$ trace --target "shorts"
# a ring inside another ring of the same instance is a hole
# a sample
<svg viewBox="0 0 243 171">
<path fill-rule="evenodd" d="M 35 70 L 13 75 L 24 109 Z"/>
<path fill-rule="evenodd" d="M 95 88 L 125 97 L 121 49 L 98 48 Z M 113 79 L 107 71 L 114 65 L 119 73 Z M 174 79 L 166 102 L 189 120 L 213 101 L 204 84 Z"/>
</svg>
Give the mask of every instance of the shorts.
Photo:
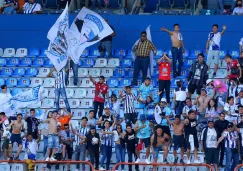
<svg viewBox="0 0 243 171">
<path fill-rule="evenodd" d="M 179 147 L 180 148 L 184 147 L 185 143 L 184 135 L 173 135 L 173 138 L 172 143 L 175 145 L 173 147 L 174 151 L 177 151 Z"/>
<path fill-rule="evenodd" d="M 199 145 L 198 139 L 197 135 L 193 135 L 194 143 L 194 147 L 198 149 Z M 186 148 L 189 149 L 190 149 L 191 145 L 190 147 L 189 135 L 186 135 L 185 138 L 186 144 Z"/>
<path fill-rule="evenodd" d="M 66 147 L 66 151 L 68 156 L 69 161 L 70 160 L 72 159 L 73 149 L 70 145 L 66 145 L 65 143 Z"/>
<path fill-rule="evenodd" d="M 11 134 L 11 135 L 10 139 L 9 144 L 14 144 L 16 142 L 18 145 L 22 145 L 22 139 L 20 134 Z"/>
<path fill-rule="evenodd" d="M 137 119 L 137 113 L 126 113 L 124 114 L 125 118 L 125 122 L 127 123 L 131 123 L 131 121 L 134 125 L 136 123 Z"/>
<path fill-rule="evenodd" d="M 139 139 L 139 142 L 141 140 L 142 142 L 143 144 L 144 142 L 145 148 L 149 148 L 150 146 L 150 137 L 148 138 L 143 139 Z"/>
<path fill-rule="evenodd" d="M 205 151 L 206 164 L 218 164 L 219 160 L 218 162 L 219 156 L 219 150 L 216 148 L 206 148 Z"/>
<path fill-rule="evenodd" d="M 2 149 L 4 149 L 8 150 L 9 146 L 9 139 L 7 138 L 5 138 L 2 146 Z"/>
<path fill-rule="evenodd" d="M 220 51 L 218 50 L 209 50 L 207 56 L 207 64 L 209 67 L 213 65 L 212 64 L 216 65 L 214 64 L 218 65 L 220 60 L 219 59 Z"/>
<path fill-rule="evenodd" d="M 199 86 L 195 84 L 189 83 L 188 88 L 188 90 L 191 94 L 195 94 L 194 93 L 196 89 L 196 93 L 199 94 L 201 93 L 201 90 L 202 86 Z"/>
<path fill-rule="evenodd" d="M 158 159 L 159 151 L 162 151 L 164 146 L 163 145 L 158 147 L 156 146 L 154 146 L 154 150 L 155 154 L 153 156 L 154 159 Z"/>
<path fill-rule="evenodd" d="M 48 134 L 48 148 L 58 148 L 59 146 L 59 136 L 57 135 Z"/>
</svg>

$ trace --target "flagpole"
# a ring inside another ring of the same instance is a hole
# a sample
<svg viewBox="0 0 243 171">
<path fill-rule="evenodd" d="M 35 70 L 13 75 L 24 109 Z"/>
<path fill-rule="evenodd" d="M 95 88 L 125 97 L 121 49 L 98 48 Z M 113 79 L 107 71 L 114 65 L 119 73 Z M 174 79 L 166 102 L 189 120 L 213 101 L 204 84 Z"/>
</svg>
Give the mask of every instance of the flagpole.
<svg viewBox="0 0 243 171">
<path fill-rule="evenodd" d="M 69 83 L 69 87 L 71 83 L 71 75 L 70 70 L 71 72 L 70 64 L 70 60 L 71 60 L 69 56 L 68 61 L 68 66 L 69 78 L 68 77 Z"/>
</svg>

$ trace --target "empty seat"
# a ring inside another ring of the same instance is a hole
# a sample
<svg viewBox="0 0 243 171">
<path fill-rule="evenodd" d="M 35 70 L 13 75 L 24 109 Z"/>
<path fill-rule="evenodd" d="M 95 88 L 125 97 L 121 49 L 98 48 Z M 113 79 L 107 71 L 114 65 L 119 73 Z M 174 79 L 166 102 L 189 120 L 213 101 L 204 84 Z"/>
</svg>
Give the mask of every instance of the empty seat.
<svg viewBox="0 0 243 171">
<path fill-rule="evenodd" d="M 185 78 L 187 78 L 188 74 L 189 74 L 189 70 L 182 70 L 181 72 L 181 76 Z M 188 67 L 188 69 L 189 69 L 189 68 Z"/>
<path fill-rule="evenodd" d="M 151 85 L 153 85 L 153 87 L 158 87 L 158 82 L 157 78 L 153 78 L 155 79 L 151 79 Z"/>
<path fill-rule="evenodd" d="M 30 79 L 28 78 L 20 78 L 18 82 L 18 87 L 26 87 L 30 86 Z"/>
<path fill-rule="evenodd" d="M 189 58 L 193 58 L 197 57 L 198 54 L 202 52 L 201 50 L 191 50 Z"/>
<path fill-rule="evenodd" d="M 111 79 L 108 79 L 107 83 L 109 87 L 118 87 L 119 83 L 118 79 L 114 78 L 109 78 Z"/>
<path fill-rule="evenodd" d="M 39 71 L 37 76 L 40 77 L 47 77 L 48 73 L 50 72 L 50 68 L 39 68 Z"/>
<path fill-rule="evenodd" d="M 193 59 L 186 59 L 185 61 L 184 59 L 183 67 L 186 68 L 190 68 L 194 61 Z"/>
<path fill-rule="evenodd" d="M 11 95 L 14 96 L 18 94 L 23 92 L 23 89 L 21 88 L 14 88 L 13 90 L 12 88 Z"/>
<path fill-rule="evenodd" d="M 94 59 L 86 59 L 82 60 L 82 66 L 85 67 L 93 67 L 95 62 L 94 63 Z"/>
<path fill-rule="evenodd" d="M 55 98 L 55 88 L 53 88 L 49 90 L 49 96 L 48 94 L 49 98 Z"/>
<path fill-rule="evenodd" d="M 85 57 L 89 56 L 89 49 L 86 49 L 82 52 L 81 57 Z"/>
<path fill-rule="evenodd" d="M 121 79 L 119 83 L 119 86 L 122 87 L 128 86 L 131 85 L 131 79 L 127 78 L 123 78 L 125 79 Z"/>
<path fill-rule="evenodd" d="M 81 99 L 81 106 L 79 107 L 84 108 L 88 108 L 88 109 L 93 107 L 93 100 L 91 99 Z"/>
<path fill-rule="evenodd" d="M 124 49 L 116 49 L 115 52 L 115 57 L 125 57 L 126 55 L 126 50 Z"/>
<path fill-rule="evenodd" d="M 129 50 L 128 49 L 126 57 L 129 58 L 133 57 L 132 56 L 132 52 L 133 51 Z"/>
<path fill-rule="evenodd" d="M 90 80 L 89 78 L 86 78 L 82 79 L 81 87 L 92 87 L 93 85 L 93 84 Z"/>
<path fill-rule="evenodd" d="M 132 89 L 132 92 L 137 98 L 138 94 L 138 90 L 134 89 Z"/>
<path fill-rule="evenodd" d="M 120 63 L 120 60 L 116 58 L 112 58 L 108 60 L 108 64 L 107 67 L 119 67 Z"/>
<path fill-rule="evenodd" d="M 7 88 L 8 87 L 16 87 L 18 82 L 17 78 L 8 78 L 6 81 Z"/>
<path fill-rule="evenodd" d="M 95 67 L 106 67 L 107 65 L 107 59 L 103 58 L 99 58 L 97 59 L 96 60 L 94 68 Z"/>
<path fill-rule="evenodd" d="M 76 98 L 82 98 L 86 97 L 87 94 L 86 89 L 82 88 L 77 88 L 79 89 L 75 89 L 75 92 L 73 97 Z"/>
<path fill-rule="evenodd" d="M 53 108 L 54 106 L 54 99 L 42 99 L 42 107 L 45 108 Z"/>
<path fill-rule="evenodd" d="M 49 90 L 45 88 L 43 88 L 43 91 L 41 95 L 42 98 L 47 98 L 49 93 Z M 32 81 L 31 82 L 32 84 Z"/>
<path fill-rule="evenodd" d="M 220 50 L 220 55 L 219 53 L 220 58 L 224 58 L 227 53 L 227 50 Z"/>
<path fill-rule="evenodd" d="M 30 48 L 29 47 L 27 56 L 30 57 L 35 57 L 39 56 L 40 52 L 41 51 L 37 48 Z"/>
<path fill-rule="evenodd" d="M 93 77 L 99 77 L 101 72 L 101 70 L 97 68 L 90 68 L 89 71 L 89 75 Z"/>
<path fill-rule="evenodd" d="M 0 58 L 0 67 L 6 66 L 8 60 L 6 59 L 8 58 Z"/>
<path fill-rule="evenodd" d="M 230 50 L 229 53 L 232 57 L 233 58 L 238 58 L 240 55 L 238 50 Z"/>
<path fill-rule="evenodd" d="M 32 59 L 30 58 L 22 58 L 20 64 L 19 62 L 19 66 L 24 67 L 31 66 L 32 62 Z"/>
<path fill-rule="evenodd" d="M 125 77 L 133 77 L 134 70 L 132 69 L 128 69 L 125 73 Z"/>
<path fill-rule="evenodd" d="M 216 77 L 219 78 L 226 78 L 227 74 L 227 70 L 225 69 L 218 69 L 216 73 Z"/>
<path fill-rule="evenodd" d="M 25 75 L 25 69 L 23 68 L 15 68 L 12 75 L 14 77 L 21 77 Z"/>
<path fill-rule="evenodd" d="M 88 75 L 88 69 L 86 68 L 78 68 L 78 76 L 83 77 L 87 77 Z"/>
<path fill-rule="evenodd" d="M 37 68 L 28 68 L 26 71 L 25 76 L 32 77 L 33 77 L 37 76 L 39 71 L 38 70 Z"/>
<path fill-rule="evenodd" d="M 26 57 L 28 53 L 28 50 L 25 48 L 18 48 L 16 52 L 15 58 L 16 57 Z"/>
<path fill-rule="evenodd" d="M 27 107 L 34 108 L 40 108 L 41 106 L 41 101 L 36 102 L 38 103 L 34 102 L 36 103 L 31 103 L 30 106 Z"/>
<path fill-rule="evenodd" d="M 78 99 L 68 99 L 68 101 L 71 109 L 72 108 L 79 108 L 80 106 L 80 100 Z"/>
<path fill-rule="evenodd" d="M 85 97 L 90 98 L 94 98 L 95 93 L 95 89 L 88 89 L 87 92 L 87 96 Z"/>
<path fill-rule="evenodd" d="M 32 65 L 32 66 L 37 67 L 42 67 L 43 66 L 45 61 L 43 60 L 45 59 L 41 58 L 35 57 L 33 62 Z"/>
<path fill-rule="evenodd" d="M 12 68 L 2 68 L 0 75 L 2 77 L 8 77 L 12 76 L 13 72 Z"/>
<path fill-rule="evenodd" d="M 50 59 L 48 57 L 45 61 L 44 65 L 42 66 L 47 67 L 54 67 Z"/>
<path fill-rule="evenodd" d="M 101 75 L 105 76 L 104 77 L 108 78 L 113 76 L 113 69 L 109 68 L 104 68 L 102 69 L 101 70 Z"/>
<path fill-rule="evenodd" d="M 122 59 L 121 62 L 120 66 L 125 68 L 133 66 L 132 65 L 132 59 Z"/>
<path fill-rule="evenodd" d="M 11 57 L 11 59 L 10 57 L 6 65 L 6 66 L 10 67 L 14 67 L 19 65 L 20 61 L 18 58 Z"/>
<path fill-rule="evenodd" d="M 72 127 L 74 128 L 78 128 L 79 126 L 79 122 L 76 120 L 70 120 L 71 124 L 72 122 Z"/>
<path fill-rule="evenodd" d="M 44 80 L 43 87 L 55 87 L 55 79 L 53 78 L 45 78 Z"/>
<path fill-rule="evenodd" d="M 100 54 L 99 50 L 95 49 L 92 49 L 90 52 L 90 57 L 96 57 L 100 56 Z"/>
<path fill-rule="evenodd" d="M 42 48 L 40 52 L 39 57 L 47 57 L 45 51 L 46 53 L 47 48 Z"/>
<path fill-rule="evenodd" d="M 0 86 L 5 84 L 5 79 L 4 78 L 0 78 Z"/>
<path fill-rule="evenodd" d="M 66 94 L 68 98 L 73 98 L 74 94 L 74 89 L 70 88 L 66 88 Z"/>
<path fill-rule="evenodd" d="M 3 56 L 3 50 L 4 49 L 0 48 L 0 57 Z"/>
<path fill-rule="evenodd" d="M 85 116 L 86 116 L 86 114 L 85 110 L 81 109 L 82 110 L 78 109 L 79 110 L 72 109 L 72 113 L 73 115 L 72 119 L 76 118 L 79 119 Z"/>
<path fill-rule="evenodd" d="M 2 57 L 11 57 L 15 56 L 15 49 L 13 48 L 6 48 L 4 51 L 4 53 Z"/>
<path fill-rule="evenodd" d="M 31 78 L 31 83 L 30 87 L 35 87 L 39 85 L 42 85 L 43 83 L 43 79 L 41 78 Z"/>
</svg>

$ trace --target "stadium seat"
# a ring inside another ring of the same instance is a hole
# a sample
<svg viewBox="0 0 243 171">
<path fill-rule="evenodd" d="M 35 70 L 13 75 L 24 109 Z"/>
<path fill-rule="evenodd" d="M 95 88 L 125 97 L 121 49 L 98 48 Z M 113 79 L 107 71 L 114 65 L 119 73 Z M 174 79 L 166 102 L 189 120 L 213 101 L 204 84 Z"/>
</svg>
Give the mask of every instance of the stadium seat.
<svg viewBox="0 0 243 171">
<path fill-rule="evenodd" d="M 27 57 L 35 57 L 39 56 L 40 52 L 41 51 L 37 48 L 29 48 L 28 51 Z"/>
<path fill-rule="evenodd" d="M 128 49 L 126 57 L 128 58 L 132 58 L 132 52 L 133 51 L 129 50 Z"/>
<path fill-rule="evenodd" d="M 97 68 L 90 68 L 89 71 L 89 76 L 95 77 L 99 77 L 100 76 L 101 70 Z"/>
<path fill-rule="evenodd" d="M 81 99 L 81 106 L 79 107 L 84 108 L 88 108 L 89 109 L 93 107 L 93 100 L 89 99 Z"/>
<path fill-rule="evenodd" d="M 45 108 L 51 108 L 55 107 L 54 104 L 54 99 L 42 99 L 42 107 Z"/>
<path fill-rule="evenodd" d="M 114 73 L 114 77 L 119 77 L 120 78 L 125 76 L 125 69 L 120 68 L 116 68 L 118 69 L 115 69 Z"/>
<path fill-rule="evenodd" d="M 18 82 L 17 78 L 8 78 L 6 81 L 7 88 L 8 87 L 16 87 Z M 0 80 L 0 82 L 1 82 L 1 81 Z"/>
<path fill-rule="evenodd" d="M 202 10 L 202 15 L 215 15 L 215 10 L 205 9 Z"/>
<path fill-rule="evenodd" d="M 47 98 L 49 93 L 49 90 L 45 88 L 43 88 L 43 91 L 41 95 L 42 98 Z"/>
<path fill-rule="evenodd" d="M 4 57 L 14 57 L 15 55 L 15 49 L 13 48 L 6 48 L 4 51 L 3 55 L 1 56 Z"/>
<path fill-rule="evenodd" d="M 35 87 L 39 85 L 43 85 L 43 79 L 41 78 L 31 78 L 31 83 L 30 87 Z"/>
<path fill-rule="evenodd" d="M 44 65 L 42 66 L 47 67 L 54 67 L 50 59 L 48 59 L 50 58 L 46 59 Z"/>
<path fill-rule="evenodd" d="M 48 73 L 50 72 L 50 68 L 39 68 L 39 71 L 37 77 L 47 77 Z"/>
<path fill-rule="evenodd" d="M 33 67 L 42 67 L 43 66 L 45 61 L 44 60 L 43 58 L 35 57 L 32 64 Z"/>
<path fill-rule="evenodd" d="M 94 68 L 95 67 L 106 67 L 107 65 L 107 59 L 103 58 L 99 58 L 97 59 L 96 60 Z"/>
<path fill-rule="evenodd" d="M 119 97 L 119 89 L 114 89 L 112 92 L 113 95 L 114 93 L 117 97 L 118 99 Z"/>
<path fill-rule="evenodd" d="M 39 57 L 47 57 L 45 51 L 46 53 L 47 48 L 42 48 L 40 52 Z"/>
<path fill-rule="evenodd" d="M 189 70 L 182 70 L 181 73 L 181 78 L 187 78 L 188 74 L 189 74 Z M 189 69 L 188 67 L 187 69 Z"/>
<path fill-rule="evenodd" d="M 4 49 L 0 48 L 0 57 L 4 56 L 3 55 L 3 50 Z"/>
<path fill-rule="evenodd" d="M 193 59 L 197 58 L 197 55 L 203 51 L 200 50 L 191 50 L 190 55 L 188 58 L 193 58 Z"/>
<path fill-rule="evenodd" d="M 220 50 L 220 54 L 219 55 L 221 59 L 223 59 L 227 53 L 227 50 Z"/>
<path fill-rule="evenodd" d="M 18 66 L 23 67 L 31 66 L 32 62 L 32 58 L 26 57 L 25 57 L 21 59 L 21 61 Z"/>
<path fill-rule="evenodd" d="M 0 58 L 0 67 L 6 66 L 8 60 L 6 59 L 8 58 Z"/>
<path fill-rule="evenodd" d="M 89 56 L 89 49 L 86 49 L 82 52 L 81 57 L 85 57 Z"/>
<path fill-rule="evenodd" d="M 183 53 L 183 58 L 188 58 L 190 53 L 190 51 L 189 50 L 185 50 L 185 53 Z"/>
<path fill-rule="evenodd" d="M 40 102 L 29 104 L 31 105 L 27 107 L 34 108 L 40 108 L 41 106 L 41 101 L 38 101 Z"/>
<path fill-rule="evenodd" d="M 14 96 L 18 94 L 23 92 L 23 89 L 21 88 L 14 88 L 13 90 L 12 88 L 11 95 Z"/>
<path fill-rule="evenodd" d="M 157 68 L 158 66 L 156 59 L 153 59 L 153 68 Z M 149 66 L 150 66 L 150 65 L 149 64 Z"/>
<path fill-rule="evenodd" d="M 95 62 L 94 63 L 94 59 L 85 59 L 83 60 L 82 61 L 82 67 L 93 67 Z"/>
<path fill-rule="evenodd" d="M 79 108 L 80 106 L 80 100 L 78 99 L 68 99 L 68 101 L 71 109 L 72 108 Z"/>
<path fill-rule="evenodd" d="M 185 69 L 189 69 L 193 63 L 194 61 L 194 59 L 188 59 L 184 60 L 183 66 Z"/>
<path fill-rule="evenodd" d="M 89 78 L 84 78 L 83 80 L 82 78 L 81 87 L 92 87 L 93 85 L 93 84 L 90 80 Z"/>
<path fill-rule="evenodd" d="M 108 94 L 110 98 L 112 94 L 112 90 L 110 89 L 109 88 L 108 93 Z M 106 105 L 106 104 L 105 103 L 105 105 Z"/>
<path fill-rule="evenodd" d="M 74 128 L 78 128 L 79 126 L 79 122 L 76 120 L 70 120 L 71 124 L 72 122 L 72 127 Z"/>
<path fill-rule="evenodd" d="M 83 77 L 87 77 L 88 75 L 88 69 L 86 68 L 78 68 L 78 76 Z"/>
<path fill-rule="evenodd" d="M 238 59 L 240 55 L 238 50 L 230 50 L 229 53 L 232 57 L 232 58 L 236 59 L 237 57 Z"/>
<path fill-rule="evenodd" d="M 85 97 L 90 98 L 94 98 L 95 93 L 95 89 L 88 89 L 87 92 L 87 96 Z"/>
<path fill-rule="evenodd" d="M 227 64 L 225 60 L 223 58 L 220 62 L 219 66 L 222 68 L 226 68 L 227 66 Z"/>
<path fill-rule="evenodd" d="M 21 77 L 25 75 L 25 69 L 23 68 L 15 68 L 13 72 L 12 77 Z"/>
<path fill-rule="evenodd" d="M 171 4 L 172 6 L 172 0 L 158 0 L 158 7 L 160 8 L 164 8 L 168 9 L 172 7 Z"/>
<path fill-rule="evenodd" d="M 26 71 L 25 76 L 29 77 L 33 77 L 37 76 L 39 71 L 38 70 L 37 68 L 28 68 Z"/>
<path fill-rule="evenodd" d="M 126 55 L 126 50 L 124 49 L 116 49 L 115 52 L 115 57 L 125 57 Z"/>
<path fill-rule="evenodd" d="M 227 70 L 225 69 L 218 69 L 216 75 L 217 78 L 222 78 L 222 79 L 226 78 L 227 74 Z"/>
<path fill-rule="evenodd" d="M 108 60 L 108 64 L 107 67 L 119 67 L 120 63 L 120 60 L 116 58 L 112 58 Z"/>
<path fill-rule="evenodd" d="M 87 96 L 87 92 L 86 89 L 82 88 L 77 88 L 79 89 L 75 89 L 74 96 L 72 97 L 77 98 L 83 98 Z"/>
<path fill-rule="evenodd" d="M 49 94 L 48 97 L 51 98 L 55 98 L 55 89 L 53 88 L 49 90 Z"/>
<path fill-rule="evenodd" d="M 100 55 L 100 54 L 99 50 L 95 49 L 92 49 L 90 52 L 90 57 L 99 57 Z"/>
<path fill-rule="evenodd" d="M 122 59 L 121 62 L 120 66 L 123 68 L 127 68 L 132 67 L 132 59 L 129 59 L 125 58 L 127 59 Z"/>
<path fill-rule="evenodd" d="M 153 57 L 156 58 L 161 58 L 163 56 L 164 50 L 160 49 L 158 49 L 155 56 Z"/>
<path fill-rule="evenodd" d="M 43 87 L 55 87 L 55 79 L 53 78 L 45 78 L 44 80 Z"/>
<path fill-rule="evenodd" d="M 2 68 L 0 75 L 0 77 L 8 77 L 12 76 L 13 72 L 12 68 Z"/>
<path fill-rule="evenodd" d="M 138 90 L 134 89 L 132 89 L 132 92 L 137 98 L 138 94 Z"/>
<path fill-rule="evenodd" d="M 107 83 L 109 87 L 118 87 L 119 83 L 118 79 L 114 78 L 109 78 L 111 79 L 108 79 Z"/>
<path fill-rule="evenodd" d="M 18 58 L 13 57 L 9 58 L 9 59 L 6 65 L 8 67 L 14 67 L 19 65 L 20 61 Z"/>
<path fill-rule="evenodd" d="M 113 69 L 109 68 L 104 68 L 102 69 L 101 70 L 101 75 L 105 76 L 104 77 L 108 78 L 113 76 Z"/>
<path fill-rule="evenodd" d="M 133 77 L 134 69 L 128 69 L 125 73 L 125 77 Z"/>
<path fill-rule="evenodd" d="M 25 48 L 18 48 L 16 52 L 15 58 L 16 57 L 26 57 L 28 53 L 28 50 Z"/>
<path fill-rule="evenodd" d="M 158 87 L 158 82 L 157 78 L 153 78 L 155 79 L 151 79 L 151 83 L 153 86 L 154 87 Z"/>
<path fill-rule="evenodd" d="M 65 103 L 63 99 L 62 96 L 60 96 L 59 105 L 60 108 L 65 108 L 65 106 L 66 108 Z M 57 103 L 57 102 L 56 101 L 56 103 Z"/>
<path fill-rule="evenodd" d="M 29 87 L 30 85 L 30 79 L 28 78 L 20 78 L 18 82 L 18 87 Z"/>
<path fill-rule="evenodd" d="M 74 89 L 72 88 L 66 88 L 66 92 L 67 98 L 73 98 L 74 94 Z"/>
<path fill-rule="evenodd" d="M 82 117 L 86 116 L 86 114 L 85 110 L 81 109 L 82 110 L 78 109 L 79 110 L 72 109 L 72 113 L 73 117 L 72 118 L 73 120 L 77 118 L 78 119 L 82 118 Z"/>
<path fill-rule="evenodd" d="M 174 90 L 176 89 L 172 88 L 170 90 L 170 98 L 173 98 L 174 96 Z"/>
<path fill-rule="evenodd" d="M 122 78 L 124 79 L 121 79 L 119 83 L 119 87 L 123 87 L 131 85 L 131 79 L 127 78 Z"/>
<path fill-rule="evenodd" d="M 173 88 L 176 88 L 177 87 L 176 82 L 178 79 L 172 79 L 171 82 L 171 86 L 169 87 Z"/>
</svg>

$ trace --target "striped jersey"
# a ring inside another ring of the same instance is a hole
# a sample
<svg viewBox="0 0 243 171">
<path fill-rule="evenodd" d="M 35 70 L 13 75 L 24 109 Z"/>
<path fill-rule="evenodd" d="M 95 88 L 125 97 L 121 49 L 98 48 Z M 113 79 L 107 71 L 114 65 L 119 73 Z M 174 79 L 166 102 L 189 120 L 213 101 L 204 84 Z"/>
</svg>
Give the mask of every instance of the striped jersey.
<svg viewBox="0 0 243 171">
<path fill-rule="evenodd" d="M 136 113 L 134 105 L 134 101 L 138 99 L 137 98 L 134 94 L 123 94 L 122 98 L 124 103 L 124 113 Z"/>
<path fill-rule="evenodd" d="M 38 3 L 34 3 L 32 4 L 28 2 L 26 2 L 23 7 L 24 11 L 23 13 L 26 14 L 30 14 L 37 11 L 41 11 L 42 9 L 40 4 Z"/>
<path fill-rule="evenodd" d="M 77 127 L 76 128 L 77 134 L 75 137 L 75 141 L 77 145 L 78 145 L 80 141 L 80 137 L 79 136 L 77 135 L 85 136 L 88 134 L 89 130 L 90 130 L 88 126 L 83 127 L 81 126 Z"/>
<path fill-rule="evenodd" d="M 237 131 L 231 131 L 233 132 L 225 131 L 224 130 L 223 135 L 225 138 L 225 147 L 228 148 L 234 149 L 237 148 L 237 144 L 239 136 Z"/>
<path fill-rule="evenodd" d="M 58 72 L 54 72 L 53 74 L 55 77 L 55 86 L 56 90 L 58 88 L 64 88 L 65 86 L 64 82 L 65 84 L 65 71 L 63 68 L 62 70 Z"/>
</svg>

